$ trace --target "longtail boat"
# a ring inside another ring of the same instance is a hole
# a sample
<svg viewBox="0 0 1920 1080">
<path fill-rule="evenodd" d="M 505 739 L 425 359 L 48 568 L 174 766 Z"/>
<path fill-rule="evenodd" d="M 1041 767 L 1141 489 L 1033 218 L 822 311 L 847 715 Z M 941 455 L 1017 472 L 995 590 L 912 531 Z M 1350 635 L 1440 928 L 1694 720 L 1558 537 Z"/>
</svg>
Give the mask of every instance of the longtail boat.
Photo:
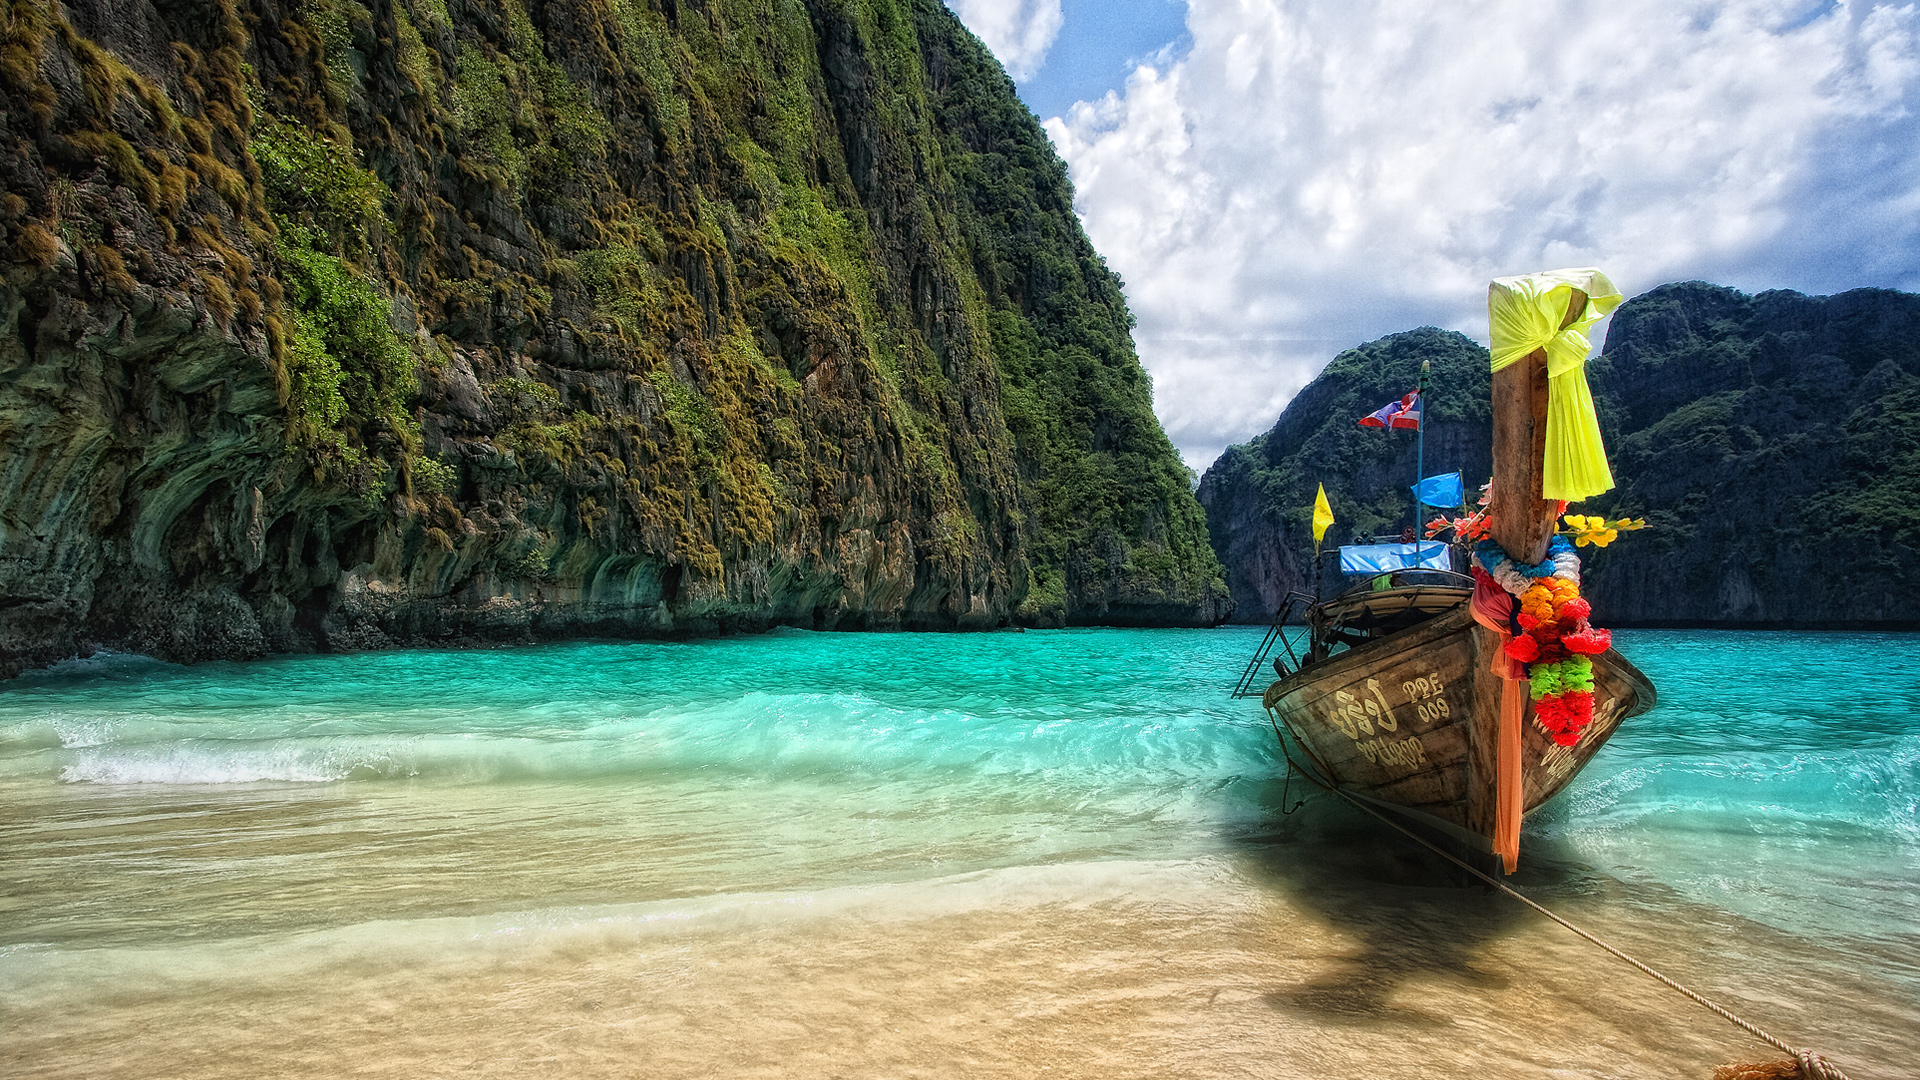
<svg viewBox="0 0 1920 1080">
<path fill-rule="evenodd" d="M 1489 294 L 1493 329 L 1493 480 L 1473 577 L 1412 559 L 1405 569 L 1372 575 L 1341 597 L 1306 604 L 1306 655 L 1274 664 L 1280 676 L 1260 696 L 1291 764 L 1326 786 L 1398 812 L 1515 869 L 1521 818 L 1562 791 L 1625 721 L 1654 707 L 1655 687 L 1585 621 L 1589 608 L 1578 597 L 1578 557 L 1555 534 L 1566 502 L 1612 486 L 1602 450 L 1596 479 L 1590 460 L 1570 466 L 1588 474 L 1568 482 L 1569 464 L 1548 455 L 1549 428 L 1562 455 L 1577 433 L 1599 447 L 1590 402 L 1549 401 L 1551 394 L 1585 395 L 1586 328 L 1620 301 L 1604 274 L 1584 269 L 1497 280 Z M 1538 694 L 1577 668 L 1579 692 Z M 1525 323 L 1543 309 L 1551 311 L 1544 326 Z M 1241 682 L 1246 687 L 1267 646 Z"/>
</svg>

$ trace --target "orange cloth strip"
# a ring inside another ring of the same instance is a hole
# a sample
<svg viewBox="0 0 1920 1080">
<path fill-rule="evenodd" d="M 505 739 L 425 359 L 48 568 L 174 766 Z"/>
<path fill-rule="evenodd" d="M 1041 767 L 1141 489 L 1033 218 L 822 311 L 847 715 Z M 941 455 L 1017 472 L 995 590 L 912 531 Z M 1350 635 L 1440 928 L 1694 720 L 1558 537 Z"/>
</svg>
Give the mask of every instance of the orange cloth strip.
<svg viewBox="0 0 1920 1080">
<path fill-rule="evenodd" d="M 1521 689 L 1525 682 L 1503 679 L 1496 751 L 1496 813 L 1494 851 L 1502 859 L 1505 873 L 1512 874 L 1517 867 L 1522 811 L 1523 782 L 1521 769 L 1523 712 L 1526 695 Z"/>
<path fill-rule="evenodd" d="M 1498 725 L 1495 734 L 1495 820 L 1494 851 L 1502 860 L 1505 873 L 1511 874 L 1517 867 L 1520 828 L 1523 814 L 1522 739 L 1525 705 L 1528 695 L 1523 692 L 1526 666 L 1505 653 L 1505 644 L 1511 640 L 1509 618 L 1513 608 L 1513 597 L 1483 572 L 1475 569 L 1476 587 L 1469 605 L 1475 621 L 1499 634 L 1500 648 L 1496 649 L 1489 669 L 1503 680 Z"/>
</svg>

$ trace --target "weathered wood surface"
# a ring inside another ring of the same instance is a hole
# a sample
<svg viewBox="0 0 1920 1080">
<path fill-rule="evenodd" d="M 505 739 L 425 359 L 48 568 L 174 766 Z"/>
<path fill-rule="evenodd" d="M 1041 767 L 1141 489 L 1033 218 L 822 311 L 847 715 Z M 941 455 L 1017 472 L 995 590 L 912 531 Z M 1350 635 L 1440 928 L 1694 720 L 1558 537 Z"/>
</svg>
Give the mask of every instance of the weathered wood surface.
<svg viewBox="0 0 1920 1080">
<path fill-rule="evenodd" d="M 1470 718 L 1474 728 L 1466 804 L 1462 809 L 1467 829 L 1477 835 L 1493 838 L 1497 825 L 1497 781 L 1499 704 L 1505 680 L 1493 672 L 1490 661 L 1494 651 L 1500 648 L 1500 634 L 1477 623 L 1471 630 L 1476 658 L 1480 659 L 1473 670 L 1473 691 L 1476 710 Z"/>
<path fill-rule="evenodd" d="M 1548 404 L 1548 376 L 1545 351 L 1538 350 L 1492 375 L 1492 486 L 1489 510 L 1491 535 L 1512 558 L 1530 565 L 1543 560 L 1557 521 L 1556 504 L 1541 497 Z M 1583 291 L 1573 290 L 1561 328 L 1569 326 L 1584 312 L 1589 299 Z"/>
<path fill-rule="evenodd" d="M 1459 603 L 1459 586 L 1426 584 L 1401 587 L 1340 597 L 1322 603 L 1319 609 L 1322 623 L 1329 626 L 1375 624 L 1392 620 L 1405 614 L 1415 617 L 1439 615 Z"/>
<path fill-rule="evenodd" d="M 1531 706 L 1523 732 L 1524 786 L 1523 807 L 1529 811 L 1552 798 L 1566 787 L 1625 719 L 1651 710 L 1658 700 L 1650 681 L 1618 652 L 1613 649 L 1593 658 L 1595 679 L 1594 718 L 1573 747 L 1557 746 L 1543 727 L 1532 720 Z"/>
<path fill-rule="evenodd" d="M 1414 628 L 1352 649 L 1273 684 L 1262 698 L 1329 779 L 1374 799 L 1426 813 L 1486 839 L 1492 837 L 1494 740 L 1501 680 L 1488 669 L 1499 637 L 1475 624 L 1463 601 L 1457 610 Z M 1523 809 L 1530 811 L 1562 790 L 1626 718 L 1652 708 L 1655 696 L 1647 679 L 1614 651 L 1595 658 L 1595 720 L 1573 747 L 1558 747 L 1528 711 L 1523 740 Z"/>
<path fill-rule="evenodd" d="M 1442 808 L 1428 811 L 1454 821 L 1450 809 L 1464 798 L 1468 727 L 1453 723 L 1471 706 L 1452 688 L 1470 675 L 1472 645 L 1458 630 L 1464 607 L 1420 626 L 1358 647 L 1306 670 L 1307 677 L 1277 682 L 1274 689 L 1293 684 L 1279 696 L 1269 691 L 1270 704 L 1335 779 L 1398 805 Z"/>
</svg>

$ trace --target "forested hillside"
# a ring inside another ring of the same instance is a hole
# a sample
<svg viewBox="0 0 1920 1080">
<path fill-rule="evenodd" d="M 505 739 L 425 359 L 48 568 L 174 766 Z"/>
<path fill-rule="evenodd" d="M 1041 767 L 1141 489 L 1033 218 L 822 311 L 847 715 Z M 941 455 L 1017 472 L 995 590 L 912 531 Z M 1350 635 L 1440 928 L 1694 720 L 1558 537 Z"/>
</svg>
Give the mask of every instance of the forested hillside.
<svg viewBox="0 0 1920 1080">
<path fill-rule="evenodd" d="M 1906 602 L 1920 554 L 1920 295 L 1862 289 L 1825 298 L 1778 290 L 1753 296 L 1696 281 L 1664 286 L 1629 301 L 1613 316 L 1602 353 L 1587 366 L 1618 486 L 1579 510 L 1649 519 L 1651 530 L 1627 535 L 1604 551 L 1588 550 L 1587 593 L 1601 622 L 1618 625 L 1897 626 L 1920 620 Z M 1421 359 L 1431 357 L 1437 374 L 1428 441 L 1429 473 L 1461 468 L 1471 491 L 1489 475 L 1487 350 L 1458 335 L 1426 330 L 1392 336 L 1342 354 L 1291 403 L 1270 433 L 1225 453 L 1203 478 L 1199 494 L 1243 619 L 1267 618 L 1285 591 L 1311 584 L 1308 515 L 1315 484 L 1324 481 L 1341 524 L 1328 542 L 1404 520 L 1410 507 L 1411 437 L 1357 428 L 1355 419 L 1412 387 Z"/>
<path fill-rule="evenodd" d="M 1490 468 L 1489 369 L 1488 350 L 1462 335 L 1429 327 L 1383 338 L 1340 354 L 1290 402 L 1273 429 L 1247 444 L 1230 446 L 1205 473 L 1198 491 L 1241 621 L 1268 621 L 1288 591 L 1313 591 L 1312 506 L 1317 485 L 1325 484 L 1337 521 L 1325 538 L 1322 551 L 1378 533 L 1397 534 L 1412 523 L 1412 496 L 1408 489 L 1416 476 L 1416 439 L 1413 431 L 1363 428 L 1356 421 L 1417 387 L 1422 361 L 1432 363 L 1426 411 L 1425 470 L 1428 475 L 1459 469 L 1470 492 L 1486 482 Z M 1339 577 L 1331 555 L 1323 566 L 1323 585 L 1336 589 Z"/>
</svg>

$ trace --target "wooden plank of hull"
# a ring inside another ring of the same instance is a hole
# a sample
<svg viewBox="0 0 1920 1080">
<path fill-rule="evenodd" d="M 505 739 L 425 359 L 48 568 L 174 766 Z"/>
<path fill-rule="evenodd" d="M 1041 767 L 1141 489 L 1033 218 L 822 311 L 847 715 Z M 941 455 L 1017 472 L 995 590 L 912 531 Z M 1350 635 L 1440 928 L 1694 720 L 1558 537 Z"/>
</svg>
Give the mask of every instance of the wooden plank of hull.
<svg viewBox="0 0 1920 1080">
<path fill-rule="evenodd" d="M 1473 742 L 1469 795 L 1462 812 L 1468 830 L 1477 837 L 1487 838 L 1489 848 L 1496 831 L 1497 783 L 1497 738 L 1498 716 L 1504 680 L 1493 672 L 1491 665 L 1492 652 L 1499 647 L 1499 635 L 1485 627 L 1476 625 L 1472 631 L 1475 652 L 1474 685 L 1476 705 L 1482 706 L 1484 717 L 1475 727 L 1485 735 Z M 1525 812 L 1524 789 L 1524 762 L 1528 760 L 1524 752 L 1525 730 L 1535 726 L 1529 722 L 1523 729 L 1523 818 Z"/>
<path fill-rule="evenodd" d="M 1468 633 L 1473 621 L 1463 605 L 1455 611 L 1395 635 L 1357 647 L 1274 684 L 1263 699 L 1308 750 L 1328 778 L 1382 801 L 1420 809 L 1463 826 L 1471 732 L 1473 645 Z"/>
<path fill-rule="evenodd" d="M 1295 736 L 1324 776 L 1357 794 L 1428 815 L 1484 840 L 1493 836 L 1494 743 L 1502 681 L 1489 670 L 1498 636 L 1475 624 L 1464 603 L 1458 609 L 1414 628 L 1355 648 L 1271 685 L 1262 701 Z M 1530 703 L 1523 735 L 1523 812 L 1532 810 L 1564 789 L 1625 719 L 1653 707 L 1653 687 L 1622 657 L 1612 650 L 1595 659 L 1595 718 L 1574 747 L 1559 747 L 1533 718 Z"/>
<path fill-rule="evenodd" d="M 1617 651 L 1612 649 L 1594 658 L 1594 718 L 1575 745 L 1565 748 L 1554 743 L 1544 727 L 1533 720 L 1531 706 L 1523 736 L 1524 811 L 1531 811 L 1563 790 L 1626 719 L 1649 711 L 1658 702 L 1652 683 Z"/>
<path fill-rule="evenodd" d="M 1544 347 L 1492 374 L 1492 484 L 1489 511 L 1492 537 L 1510 556 L 1531 565 L 1544 559 L 1561 511 L 1557 503 L 1543 497 L 1544 458 L 1549 408 L 1549 374 Z M 1560 328 L 1570 326 L 1586 311 L 1590 299 L 1582 290 L 1572 289 Z"/>
</svg>

